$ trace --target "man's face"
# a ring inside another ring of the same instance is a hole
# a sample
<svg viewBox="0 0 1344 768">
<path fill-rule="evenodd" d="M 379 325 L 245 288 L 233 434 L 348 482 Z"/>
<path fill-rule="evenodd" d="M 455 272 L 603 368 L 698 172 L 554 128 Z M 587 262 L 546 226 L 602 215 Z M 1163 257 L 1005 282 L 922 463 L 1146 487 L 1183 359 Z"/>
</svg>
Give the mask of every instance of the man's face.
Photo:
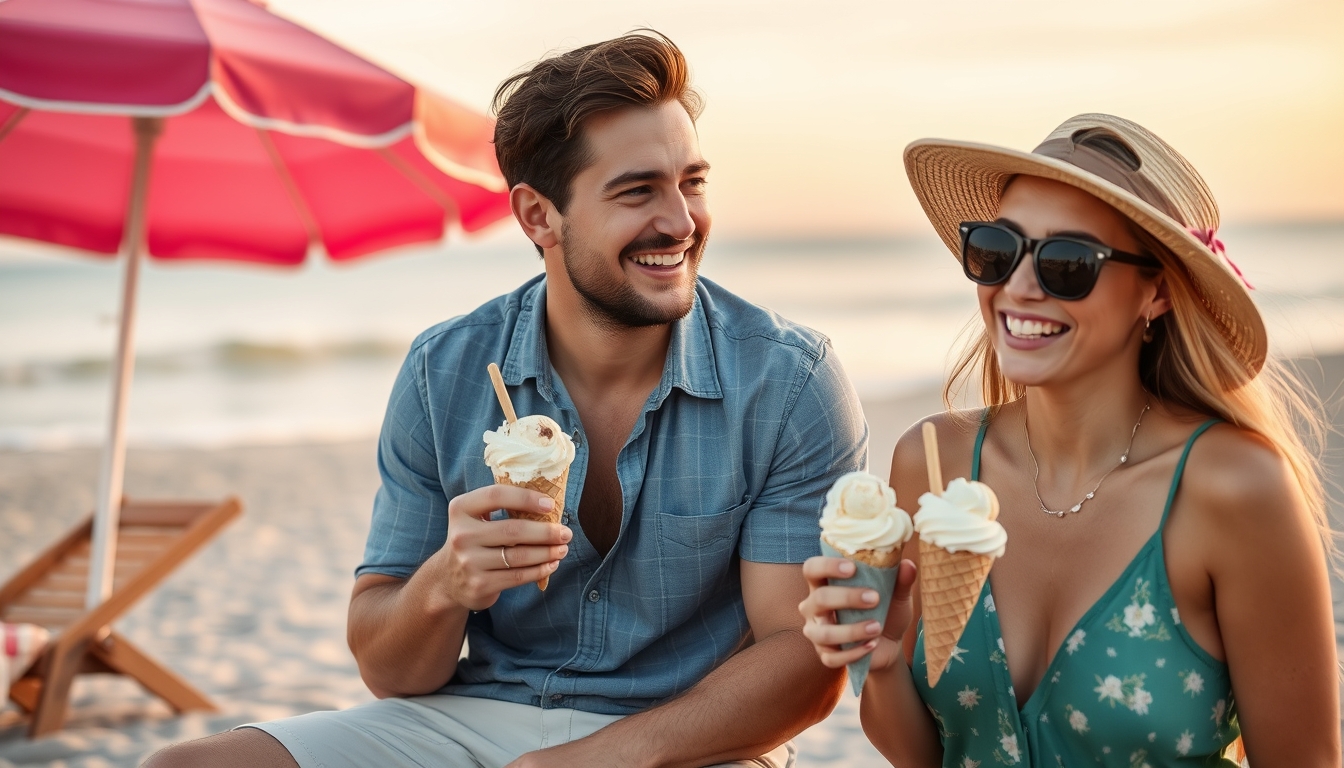
<svg viewBox="0 0 1344 768">
<path fill-rule="evenodd" d="M 673 101 L 652 107 L 633 107 L 599 115 L 585 123 L 584 134 L 593 162 L 573 179 L 569 205 L 563 217 L 559 244 L 565 272 L 586 309 L 601 322 L 622 327 L 638 327 L 673 322 L 692 308 L 697 271 L 711 223 L 705 196 L 708 166 L 701 155 L 693 122 L 679 102 Z"/>
</svg>

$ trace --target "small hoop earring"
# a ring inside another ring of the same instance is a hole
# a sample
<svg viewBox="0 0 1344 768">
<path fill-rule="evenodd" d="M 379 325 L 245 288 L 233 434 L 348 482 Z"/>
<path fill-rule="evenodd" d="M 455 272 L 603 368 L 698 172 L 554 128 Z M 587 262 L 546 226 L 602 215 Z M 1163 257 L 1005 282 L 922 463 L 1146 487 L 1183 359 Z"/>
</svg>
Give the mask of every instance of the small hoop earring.
<svg viewBox="0 0 1344 768">
<path fill-rule="evenodd" d="M 1145 329 L 1142 338 L 1143 342 L 1151 342 L 1154 337 L 1154 333 L 1151 328 L 1151 312 L 1146 316 L 1145 323 Z"/>
</svg>

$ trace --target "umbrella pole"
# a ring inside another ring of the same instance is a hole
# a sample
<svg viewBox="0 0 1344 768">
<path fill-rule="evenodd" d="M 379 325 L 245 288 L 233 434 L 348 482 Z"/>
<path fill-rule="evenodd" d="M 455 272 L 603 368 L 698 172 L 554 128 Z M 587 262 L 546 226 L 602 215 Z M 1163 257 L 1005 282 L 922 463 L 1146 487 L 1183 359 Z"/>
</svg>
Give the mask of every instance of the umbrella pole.
<svg viewBox="0 0 1344 768">
<path fill-rule="evenodd" d="M 131 190 L 122 246 L 126 261 L 123 281 L 117 350 L 114 366 L 108 437 L 103 456 L 94 524 L 86 607 L 91 610 L 105 601 L 112 592 L 125 463 L 125 424 L 134 364 L 134 323 L 140 263 L 145 249 L 146 198 L 154 144 L 163 127 L 163 118 L 132 117 L 135 137 L 135 156 Z"/>
</svg>

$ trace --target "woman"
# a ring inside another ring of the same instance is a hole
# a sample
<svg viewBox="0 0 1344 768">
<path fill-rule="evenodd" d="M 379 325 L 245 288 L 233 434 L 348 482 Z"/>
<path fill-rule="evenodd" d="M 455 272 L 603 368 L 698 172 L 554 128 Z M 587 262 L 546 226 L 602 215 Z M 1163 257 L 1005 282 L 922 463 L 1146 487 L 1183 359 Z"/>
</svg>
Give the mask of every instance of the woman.
<svg viewBox="0 0 1344 768">
<path fill-rule="evenodd" d="M 915 582 L 918 548 L 910 542 L 886 623 L 836 625 L 834 610 L 875 604 L 875 592 L 827 585 L 854 572 L 846 559 L 815 557 L 805 564 L 811 594 L 801 606 L 807 635 L 825 664 L 834 668 L 873 654 L 860 709 L 866 734 L 893 764 L 903 766 L 1211 765 L 1240 735 L 1252 766 L 1339 766 L 1340 742 L 1337 659 L 1327 569 L 1330 538 L 1315 457 L 1294 429 L 1294 420 L 1320 431 L 1320 423 L 1266 357 L 1266 332 L 1240 275 L 1216 239 L 1217 208 L 1204 182 L 1180 154 L 1138 125 L 1107 115 L 1082 115 L 1065 122 L 1032 153 L 950 141 L 919 140 L 905 150 L 907 172 L 925 211 L 976 286 L 985 331 L 955 368 L 944 399 L 977 367 L 987 410 L 936 415 L 944 476 L 980 479 L 996 491 L 1008 540 L 938 687 L 927 685 Z M 890 483 L 909 510 L 929 486 L 918 424 L 896 446 Z"/>
</svg>

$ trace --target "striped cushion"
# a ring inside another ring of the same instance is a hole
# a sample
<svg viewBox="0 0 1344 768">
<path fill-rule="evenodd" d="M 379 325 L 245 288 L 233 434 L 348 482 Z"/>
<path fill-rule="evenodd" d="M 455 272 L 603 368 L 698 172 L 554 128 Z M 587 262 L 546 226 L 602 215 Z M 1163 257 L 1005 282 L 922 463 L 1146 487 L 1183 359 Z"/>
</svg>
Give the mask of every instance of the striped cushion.
<svg viewBox="0 0 1344 768">
<path fill-rule="evenodd" d="M 0 622 L 0 701 L 6 700 L 10 683 L 20 677 L 36 659 L 46 645 L 50 635 L 48 630 L 40 626 L 28 624 L 13 624 Z"/>
</svg>

